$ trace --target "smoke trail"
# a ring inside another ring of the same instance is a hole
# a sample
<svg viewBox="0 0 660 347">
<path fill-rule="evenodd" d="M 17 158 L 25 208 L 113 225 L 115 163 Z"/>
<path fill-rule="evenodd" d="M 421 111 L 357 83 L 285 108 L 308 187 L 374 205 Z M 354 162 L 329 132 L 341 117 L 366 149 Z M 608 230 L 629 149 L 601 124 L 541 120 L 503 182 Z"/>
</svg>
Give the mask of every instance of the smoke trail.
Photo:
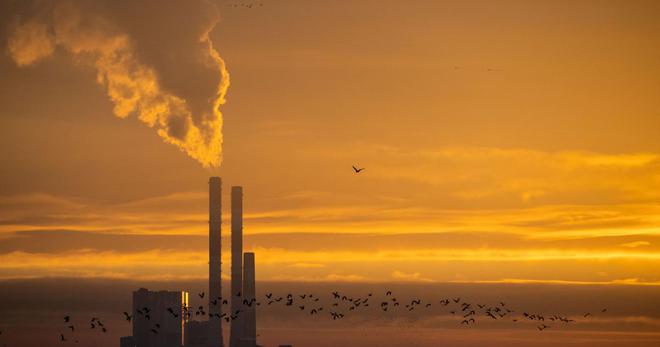
<svg viewBox="0 0 660 347">
<path fill-rule="evenodd" d="M 155 130 L 164 141 L 173 144 L 206 167 L 218 167 L 222 160 L 222 128 L 223 120 L 221 110 L 229 85 L 229 76 L 223 60 L 208 36 L 219 20 L 215 6 L 215 15 L 208 25 L 197 37 L 196 48 L 200 49 L 211 67 L 220 73 L 214 96 L 204 102 L 205 109 L 195 110 L 198 114 L 193 114 L 193 108 L 189 100 L 163 87 L 163 80 L 154 67 L 141 61 L 134 41 L 128 33 L 119 29 L 117 23 L 112 20 L 112 16 L 104 15 L 102 11 L 90 10 L 71 0 L 71 2 L 59 2 L 25 18 L 18 19 L 9 30 L 8 49 L 13 61 L 19 66 L 29 66 L 52 55 L 59 48 L 70 54 L 76 63 L 95 68 L 97 82 L 105 88 L 108 96 L 114 105 L 113 112 L 117 117 L 124 118 L 134 114 L 144 123 Z"/>
</svg>

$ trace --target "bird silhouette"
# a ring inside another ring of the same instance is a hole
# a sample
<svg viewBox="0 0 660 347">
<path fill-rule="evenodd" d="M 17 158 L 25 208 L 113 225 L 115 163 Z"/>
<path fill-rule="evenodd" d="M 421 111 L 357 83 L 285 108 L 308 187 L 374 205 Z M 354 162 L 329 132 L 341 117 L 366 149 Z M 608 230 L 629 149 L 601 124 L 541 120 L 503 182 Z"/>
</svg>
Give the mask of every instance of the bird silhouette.
<svg viewBox="0 0 660 347">
<path fill-rule="evenodd" d="M 359 168 L 354 165 L 352 167 L 353 169 L 356 174 L 359 173 L 365 169 L 366 168 Z"/>
</svg>

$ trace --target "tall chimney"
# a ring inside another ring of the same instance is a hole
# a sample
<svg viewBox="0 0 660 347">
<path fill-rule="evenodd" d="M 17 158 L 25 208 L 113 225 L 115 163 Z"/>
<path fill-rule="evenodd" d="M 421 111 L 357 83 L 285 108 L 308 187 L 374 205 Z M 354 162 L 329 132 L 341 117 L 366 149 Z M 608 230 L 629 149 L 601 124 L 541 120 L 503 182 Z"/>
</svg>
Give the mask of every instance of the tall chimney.
<svg viewBox="0 0 660 347">
<path fill-rule="evenodd" d="M 243 311 L 242 301 L 245 297 L 242 291 L 242 260 L 243 256 L 242 237 L 242 230 L 243 226 L 242 215 L 243 206 L 242 199 L 243 192 L 241 186 L 233 186 L 231 190 L 231 285 L 231 312 L 233 313 L 239 310 Z M 243 312 L 241 312 L 236 319 L 232 320 L 230 334 L 230 347 L 241 347 L 242 336 L 243 332 Z"/>
<path fill-rule="evenodd" d="M 220 318 L 221 310 L 221 279 L 221 185 L 222 185 L 220 177 L 211 177 L 209 181 L 209 289 L 208 296 L 209 320 L 208 331 L 209 335 L 208 342 L 208 347 L 223 347 L 222 322 Z M 213 302 L 219 302 L 215 306 Z"/>
<path fill-rule="evenodd" d="M 243 322 L 243 340 L 242 347 L 256 347 L 256 295 L 255 272 L 255 254 L 251 252 L 246 252 L 244 255 L 244 272 L 243 283 L 244 299 L 248 301 L 244 308 L 245 312 L 242 313 L 244 317 Z"/>
</svg>

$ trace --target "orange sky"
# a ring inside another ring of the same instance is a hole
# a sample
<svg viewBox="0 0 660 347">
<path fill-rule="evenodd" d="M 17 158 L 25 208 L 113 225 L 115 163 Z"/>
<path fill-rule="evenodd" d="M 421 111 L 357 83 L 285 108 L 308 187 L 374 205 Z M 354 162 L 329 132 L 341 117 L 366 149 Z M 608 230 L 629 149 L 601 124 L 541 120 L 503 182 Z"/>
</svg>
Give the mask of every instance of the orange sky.
<svg viewBox="0 0 660 347">
<path fill-rule="evenodd" d="M 0 58 L 0 207 L 0 278 L 56 276 L 167 279 L 206 277 L 207 180 L 210 175 L 223 176 L 225 193 L 232 184 L 245 186 L 246 248 L 257 252 L 258 279 L 319 281 L 530 282 L 593 284 L 660 285 L 660 79 L 660 5 L 652 1 L 601 1 L 337 2 L 281 1 L 256 10 L 226 8 L 220 1 L 220 21 L 209 34 L 210 41 L 198 40 L 214 21 L 203 6 L 120 5 L 61 9 L 65 25 L 75 12 L 103 20 L 80 24 L 98 36 L 65 36 L 52 42 L 31 40 L 19 57 L 10 46 L 18 24 L 49 17 L 25 4 L 9 1 L 1 12 L 3 54 Z M 190 141 L 180 143 L 183 152 L 160 138 L 173 139 L 144 125 L 172 121 L 139 113 L 147 106 L 116 110 L 121 95 L 158 86 L 143 96 L 156 109 L 185 100 L 190 109 L 179 115 L 191 123 L 212 115 L 222 86 L 218 64 L 208 60 L 209 41 L 222 57 L 232 78 L 223 106 L 222 167 L 208 169 L 184 153 L 203 161 L 220 148 L 212 145 L 197 153 Z M 143 79 L 137 87 L 113 90 L 110 79 L 99 82 L 97 74 L 122 71 L 114 64 L 100 66 L 97 52 L 113 42 Z M 179 13 L 187 13 L 190 20 L 171 26 Z M 90 53 L 74 53 L 82 39 Z M 352 173 L 352 164 L 367 167 L 359 176 Z M 45 35 L 36 23 L 30 35 Z"/>
</svg>

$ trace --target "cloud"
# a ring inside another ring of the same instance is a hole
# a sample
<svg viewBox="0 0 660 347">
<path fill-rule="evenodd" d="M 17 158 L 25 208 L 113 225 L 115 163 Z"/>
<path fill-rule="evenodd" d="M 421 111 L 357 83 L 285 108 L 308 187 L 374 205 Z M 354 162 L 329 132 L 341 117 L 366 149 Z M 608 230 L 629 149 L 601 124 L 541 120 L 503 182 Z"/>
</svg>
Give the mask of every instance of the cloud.
<svg viewBox="0 0 660 347">
<path fill-rule="evenodd" d="M 435 248 L 423 247 L 396 250 L 324 249 L 300 251 L 271 247 L 251 247 L 257 256 L 259 279 L 264 280 L 388 282 L 393 281 L 444 282 L 490 282 L 513 278 L 507 282 L 588 283 L 613 283 L 625 285 L 650 285 L 660 280 L 654 270 L 660 265 L 660 256 L 654 251 L 643 252 L 635 250 L 622 251 L 577 249 L 541 249 L 471 248 L 464 246 L 459 249 L 438 244 Z M 41 277 L 45 276 L 74 277 L 104 277 L 111 273 L 113 277 L 138 279 L 159 277 L 178 278 L 204 277 L 208 272 L 208 251 L 204 237 L 127 235 L 84 235 L 85 233 L 57 233 L 33 232 L 14 237 L 0 239 L 0 278 Z M 223 253 L 224 264 L 229 264 L 230 251 L 226 247 Z M 571 271 L 555 271 L 569 266 Z M 37 246 L 34 240 L 50 246 Z"/>
<path fill-rule="evenodd" d="M 622 247 L 635 248 L 639 247 L 650 246 L 651 244 L 650 242 L 646 241 L 632 241 L 634 242 L 629 242 L 621 244 Z"/>
<path fill-rule="evenodd" d="M 340 282 L 346 281 L 349 282 L 357 282 L 366 280 L 366 278 L 362 276 L 358 275 L 350 274 L 347 275 L 343 274 L 333 274 L 335 273 L 325 276 L 324 280 L 326 281 L 335 282 L 339 281 Z"/>
<path fill-rule="evenodd" d="M 660 286 L 660 281 L 643 281 L 638 278 L 628 278 L 599 281 L 562 280 L 542 279 L 529 279 L 507 278 L 502 278 L 504 279 L 481 281 L 483 280 L 473 281 L 452 281 L 452 283 L 499 284 L 539 284 L 562 285 L 579 285 L 583 286 L 606 285 L 628 285 L 651 286 Z"/>
<path fill-rule="evenodd" d="M 288 266 L 290 266 L 296 268 L 304 268 L 308 269 L 313 268 L 323 268 L 327 266 L 325 264 L 317 263 L 295 263 Z"/>
<path fill-rule="evenodd" d="M 433 280 L 431 279 L 426 278 L 422 277 L 420 272 L 408 273 L 407 273 L 400 271 L 396 270 L 392 272 L 391 276 L 394 280 L 401 281 L 410 281 L 429 282 L 433 282 Z"/>
<path fill-rule="evenodd" d="M 520 279 L 570 281 L 612 281 L 624 278 L 637 278 L 644 283 L 656 282 L 660 231 L 660 209 L 654 200 L 645 200 L 654 193 L 656 161 L 652 155 L 635 154 L 617 155 L 577 152 L 550 152 L 484 148 L 423 151 L 372 148 L 387 164 L 376 161 L 366 176 L 337 179 L 337 192 L 311 185 L 305 189 L 285 185 L 276 194 L 255 189 L 245 212 L 245 248 L 256 251 L 262 275 L 267 277 L 322 279 L 332 274 L 353 274 L 367 281 L 392 280 L 394 270 L 402 280 L 407 274 L 409 279 L 423 267 L 423 278 L 436 281 Z M 180 252 L 207 252 L 204 242 L 208 230 L 207 193 L 203 191 L 185 191 L 117 203 L 43 194 L 0 196 L 0 251 L 4 254 L 21 252 L 49 257 L 55 254 L 88 250 L 126 254 L 170 250 L 173 256 Z M 425 172 L 421 179 L 389 176 L 401 169 L 388 160 Z M 485 194 L 468 197 L 459 196 L 471 185 Z M 433 184 L 422 180 L 435 174 L 444 178 Z M 498 270 L 484 271 L 484 263 L 498 264 Z M 14 275 L 27 273 L 25 268 L 6 269 Z M 532 192 L 528 201 L 520 201 L 520 194 Z M 622 173 L 625 185 L 635 189 L 619 189 Z M 474 169 L 482 166 L 494 168 L 488 171 Z M 157 256 L 153 255 L 150 266 L 158 262 Z M 650 191 L 637 194 L 644 185 Z M 564 186 L 554 174 L 567 181 Z"/>
</svg>

